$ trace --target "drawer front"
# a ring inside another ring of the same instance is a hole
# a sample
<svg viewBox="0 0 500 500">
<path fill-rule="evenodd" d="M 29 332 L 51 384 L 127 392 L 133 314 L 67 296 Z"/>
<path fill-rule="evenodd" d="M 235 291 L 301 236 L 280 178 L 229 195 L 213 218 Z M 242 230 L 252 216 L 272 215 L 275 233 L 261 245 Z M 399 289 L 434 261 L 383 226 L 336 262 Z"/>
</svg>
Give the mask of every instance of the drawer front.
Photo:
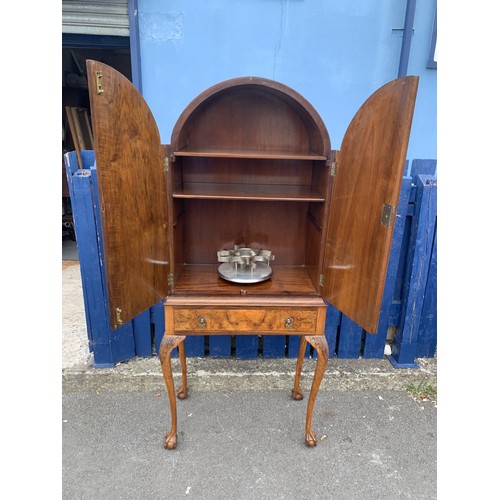
<svg viewBox="0 0 500 500">
<path fill-rule="evenodd" d="M 323 330 L 325 324 L 318 324 L 318 308 L 235 308 L 231 309 L 221 308 L 179 308 L 173 307 L 173 325 L 176 333 L 242 333 L 252 334 L 256 333 L 263 334 L 267 333 L 298 334 L 317 334 L 318 327 Z"/>
</svg>

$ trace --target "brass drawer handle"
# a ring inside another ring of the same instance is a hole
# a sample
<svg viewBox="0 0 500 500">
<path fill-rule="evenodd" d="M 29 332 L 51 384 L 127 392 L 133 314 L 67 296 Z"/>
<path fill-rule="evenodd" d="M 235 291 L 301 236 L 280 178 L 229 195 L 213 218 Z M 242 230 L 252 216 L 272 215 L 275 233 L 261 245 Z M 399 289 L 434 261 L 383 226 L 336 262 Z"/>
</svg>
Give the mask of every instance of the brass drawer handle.
<svg viewBox="0 0 500 500">
<path fill-rule="evenodd" d="M 201 316 L 199 316 L 198 319 L 198 324 L 200 329 L 205 329 L 206 327 L 206 321 L 205 317 Z"/>
<path fill-rule="evenodd" d="M 285 320 L 285 325 L 286 329 L 292 329 L 293 325 L 293 318 L 289 316 Z"/>
</svg>

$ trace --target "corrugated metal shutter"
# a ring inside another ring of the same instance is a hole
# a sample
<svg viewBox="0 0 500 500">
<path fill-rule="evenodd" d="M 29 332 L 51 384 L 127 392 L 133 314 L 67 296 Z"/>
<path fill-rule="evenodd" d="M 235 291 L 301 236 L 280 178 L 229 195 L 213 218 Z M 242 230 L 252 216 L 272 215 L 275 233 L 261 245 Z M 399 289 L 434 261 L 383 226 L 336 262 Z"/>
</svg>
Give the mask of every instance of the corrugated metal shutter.
<svg viewBox="0 0 500 500">
<path fill-rule="evenodd" d="M 62 21 L 63 33 L 70 33 L 92 35 L 102 35 L 129 36 L 128 0 L 62 0 Z"/>
</svg>

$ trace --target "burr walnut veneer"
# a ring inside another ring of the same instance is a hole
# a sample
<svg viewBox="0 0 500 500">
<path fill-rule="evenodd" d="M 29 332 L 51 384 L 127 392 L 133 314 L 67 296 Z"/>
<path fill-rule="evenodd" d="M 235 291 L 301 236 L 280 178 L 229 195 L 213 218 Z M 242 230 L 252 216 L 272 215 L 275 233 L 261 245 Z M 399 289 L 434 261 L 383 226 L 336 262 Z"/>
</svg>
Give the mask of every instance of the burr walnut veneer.
<svg viewBox="0 0 500 500">
<path fill-rule="evenodd" d="M 165 448 L 177 447 L 176 399 L 170 363 L 171 351 L 178 346 L 182 371 L 182 386 L 177 397 L 188 397 L 184 340 L 187 335 L 250 334 L 299 335 L 300 345 L 292 398 L 302 399 L 299 381 L 307 341 L 319 352 L 306 415 L 306 445 L 313 446 L 317 443 L 311 425 L 314 401 L 330 355 L 324 335 L 326 299 L 370 333 L 376 331 L 383 290 L 418 81 L 417 77 L 407 77 L 389 82 L 369 97 L 354 117 L 345 134 L 339 151 L 333 151 L 323 120 L 309 102 L 292 89 L 275 81 L 254 77 L 236 78 L 219 83 L 203 92 L 185 108 L 174 127 L 169 145 L 162 145 L 154 117 L 140 94 L 126 78 L 101 62 L 87 61 L 109 307 L 114 329 L 163 299 L 167 325 L 161 345 L 160 356 L 171 408 L 171 428 L 166 437 Z M 271 279 L 255 284 L 238 284 L 223 280 L 217 273 L 217 251 L 238 245 L 269 249 L 276 256 Z"/>
</svg>

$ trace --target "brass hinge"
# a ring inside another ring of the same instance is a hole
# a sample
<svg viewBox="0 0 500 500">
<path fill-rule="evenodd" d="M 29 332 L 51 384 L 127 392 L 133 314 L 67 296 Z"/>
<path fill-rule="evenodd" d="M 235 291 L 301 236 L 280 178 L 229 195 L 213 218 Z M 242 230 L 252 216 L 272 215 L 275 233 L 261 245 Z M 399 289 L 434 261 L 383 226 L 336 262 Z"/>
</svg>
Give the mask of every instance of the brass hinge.
<svg viewBox="0 0 500 500">
<path fill-rule="evenodd" d="M 169 273 L 168 276 L 168 286 L 172 288 L 173 288 L 174 284 L 174 275 L 173 273 Z"/>
<path fill-rule="evenodd" d="M 115 307 L 116 319 L 116 324 L 118 325 L 122 325 L 123 323 L 123 321 L 121 317 L 122 309 L 117 307 L 116 309 Z"/>
<path fill-rule="evenodd" d="M 104 92 L 102 85 L 102 78 L 103 76 L 102 71 L 96 71 L 95 76 L 96 74 L 96 88 L 97 94 L 100 94 Z"/>
<path fill-rule="evenodd" d="M 163 163 L 164 171 L 167 172 L 169 171 L 169 160 L 168 156 L 166 156 L 163 161 Z"/>
<path fill-rule="evenodd" d="M 330 175 L 334 177 L 335 177 L 337 173 L 338 163 L 337 161 L 332 161 L 330 167 Z"/>
<path fill-rule="evenodd" d="M 322 287 L 324 286 L 324 280 L 325 282 L 324 275 L 322 274 L 320 274 L 319 279 L 319 286 Z"/>
<path fill-rule="evenodd" d="M 393 205 L 388 204 L 384 204 L 382 209 L 381 224 L 382 224 L 389 228 L 392 226 L 394 219 L 394 215 L 395 209 Z"/>
</svg>

